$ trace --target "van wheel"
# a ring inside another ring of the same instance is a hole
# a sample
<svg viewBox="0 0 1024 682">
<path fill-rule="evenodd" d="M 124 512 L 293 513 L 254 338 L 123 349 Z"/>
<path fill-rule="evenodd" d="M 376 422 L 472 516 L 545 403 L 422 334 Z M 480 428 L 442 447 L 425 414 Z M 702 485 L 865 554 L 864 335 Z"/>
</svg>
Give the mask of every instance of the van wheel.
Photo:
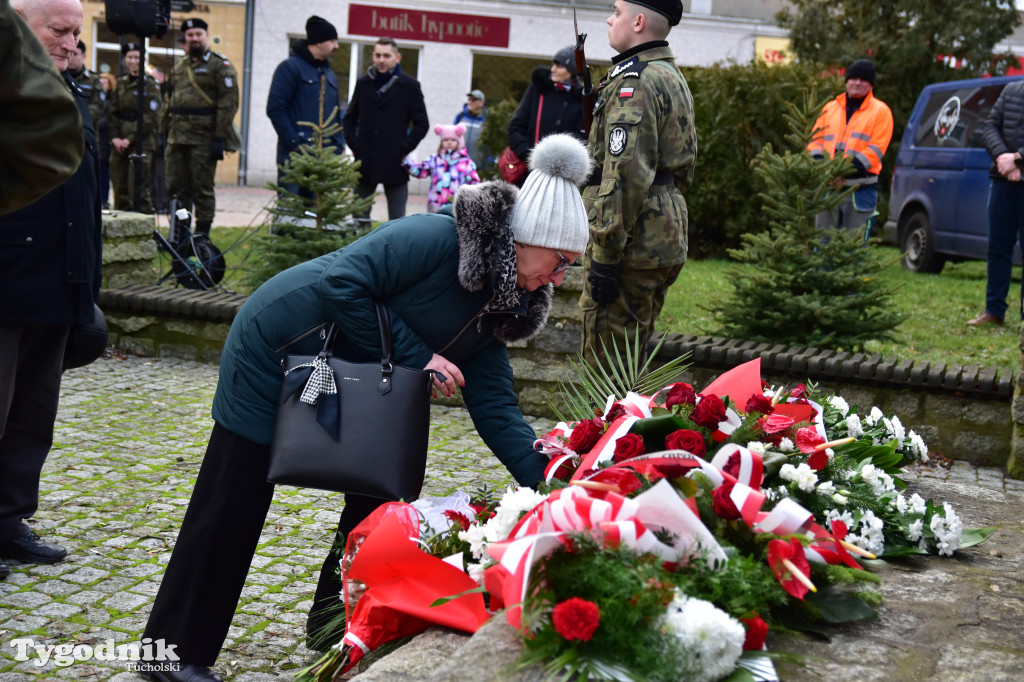
<svg viewBox="0 0 1024 682">
<path fill-rule="evenodd" d="M 940 273 L 945 265 L 945 257 L 935 252 L 933 234 L 928 217 L 923 211 L 917 211 L 909 216 L 905 224 L 901 246 L 903 254 L 902 263 L 905 268 L 914 272 L 929 273 Z"/>
</svg>

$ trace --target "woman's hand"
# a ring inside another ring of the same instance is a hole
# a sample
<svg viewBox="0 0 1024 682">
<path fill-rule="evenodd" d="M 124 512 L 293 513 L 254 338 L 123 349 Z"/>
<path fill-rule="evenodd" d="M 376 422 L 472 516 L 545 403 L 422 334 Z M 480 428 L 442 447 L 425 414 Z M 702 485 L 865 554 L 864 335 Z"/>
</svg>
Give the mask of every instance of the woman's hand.
<svg viewBox="0 0 1024 682">
<path fill-rule="evenodd" d="M 434 370 L 444 376 L 444 381 L 440 381 L 441 377 L 435 374 L 434 377 L 434 396 L 441 395 L 449 397 L 455 393 L 457 385 L 460 387 L 465 385 L 465 381 L 461 370 L 455 365 L 440 355 L 434 354 L 431 359 L 424 368 L 426 370 Z"/>
</svg>

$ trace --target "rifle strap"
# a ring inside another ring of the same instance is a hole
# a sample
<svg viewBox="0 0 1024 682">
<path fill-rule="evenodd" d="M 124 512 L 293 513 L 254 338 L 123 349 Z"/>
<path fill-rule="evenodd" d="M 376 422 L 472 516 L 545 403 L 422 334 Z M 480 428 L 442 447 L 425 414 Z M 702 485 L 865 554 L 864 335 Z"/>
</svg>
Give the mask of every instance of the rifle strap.
<svg viewBox="0 0 1024 682">
<path fill-rule="evenodd" d="M 534 144 L 536 145 L 540 138 L 540 130 L 541 118 L 543 102 L 543 93 L 539 93 L 539 97 L 538 110 L 537 117 L 535 135 L 535 140 Z"/>
<path fill-rule="evenodd" d="M 209 97 L 198 85 L 194 77 L 194 73 L 190 64 L 186 64 L 186 71 L 190 81 L 194 88 L 207 103 L 212 106 L 216 106 L 212 98 Z"/>
</svg>

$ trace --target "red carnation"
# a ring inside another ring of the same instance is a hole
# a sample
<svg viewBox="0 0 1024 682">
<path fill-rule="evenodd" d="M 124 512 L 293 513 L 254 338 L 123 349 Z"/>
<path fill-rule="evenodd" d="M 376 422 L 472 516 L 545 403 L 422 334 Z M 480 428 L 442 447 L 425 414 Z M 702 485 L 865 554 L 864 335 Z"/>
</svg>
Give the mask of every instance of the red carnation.
<svg viewBox="0 0 1024 682">
<path fill-rule="evenodd" d="M 589 641 L 598 627 L 600 619 L 600 611 L 597 604 L 577 597 L 573 597 L 556 605 L 552 614 L 552 621 L 556 632 L 567 640 Z"/>
<path fill-rule="evenodd" d="M 689 416 L 694 423 L 713 431 L 718 429 L 718 424 L 726 418 L 726 407 L 722 400 L 714 394 L 702 395 L 700 400 Z"/>
<path fill-rule="evenodd" d="M 666 449 L 673 450 L 684 450 L 702 458 L 706 453 L 704 438 L 701 434 L 693 430 L 685 429 L 680 429 L 666 435 L 665 444 Z"/>
<path fill-rule="evenodd" d="M 763 650 L 766 638 L 769 630 L 769 625 L 757 614 L 747 618 L 741 618 L 740 621 L 745 625 L 746 633 L 743 649 L 748 650 L 759 651 Z"/>
<path fill-rule="evenodd" d="M 622 461 L 645 453 L 645 446 L 642 437 L 636 434 L 629 433 L 616 440 L 613 458 L 613 461 L 617 463 Z"/>
<path fill-rule="evenodd" d="M 773 408 L 770 398 L 760 394 L 753 394 L 748 400 L 744 409 L 745 414 L 759 413 L 760 414 L 770 414 Z"/>
<path fill-rule="evenodd" d="M 453 510 L 446 510 L 443 515 L 450 521 L 458 525 L 463 530 L 468 530 L 470 526 L 470 521 L 463 513 Z"/>
<path fill-rule="evenodd" d="M 730 497 L 735 484 L 728 481 L 712 490 L 712 501 L 714 513 L 719 517 L 725 520 L 732 520 L 740 518 L 741 514 Z"/>
<path fill-rule="evenodd" d="M 600 418 L 595 418 L 579 422 L 572 431 L 568 444 L 568 448 L 579 454 L 585 454 L 595 445 L 602 435 L 604 430 L 604 423 Z"/>
<path fill-rule="evenodd" d="M 694 405 L 696 402 L 696 394 L 691 384 L 680 382 L 672 385 L 667 395 L 665 405 L 668 409 L 675 405 Z"/>
</svg>

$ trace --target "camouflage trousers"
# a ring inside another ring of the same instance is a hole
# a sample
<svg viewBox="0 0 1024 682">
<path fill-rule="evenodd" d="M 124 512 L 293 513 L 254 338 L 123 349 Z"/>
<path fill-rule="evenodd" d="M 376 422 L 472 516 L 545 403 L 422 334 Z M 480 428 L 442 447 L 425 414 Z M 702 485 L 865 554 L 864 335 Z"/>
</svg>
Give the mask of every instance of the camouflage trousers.
<svg viewBox="0 0 1024 682">
<path fill-rule="evenodd" d="M 215 217 L 215 201 L 214 182 L 217 164 L 217 160 L 211 158 L 210 145 L 188 145 L 174 144 L 167 147 L 166 160 L 167 192 L 169 197 L 177 197 L 184 207 L 194 206 L 194 218 L 196 223 L 205 221 L 212 222 Z"/>
<path fill-rule="evenodd" d="M 639 334 L 640 362 L 647 360 L 647 344 L 654 330 L 655 323 L 663 307 L 668 287 L 676 280 L 683 264 L 663 268 L 651 269 L 620 269 L 620 296 L 608 306 L 599 306 L 592 298 L 589 280 L 584 276 L 584 287 L 579 304 L 582 311 L 582 352 L 592 367 L 607 365 L 606 348 L 609 355 L 613 353 L 613 342 L 624 362 L 626 344 L 632 350 Z M 589 262 L 584 274 L 589 273 Z"/>
<path fill-rule="evenodd" d="M 130 160 L 133 149 L 121 154 L 111 147 L 109 165 L 111 182 L 113 186 L 114 198 L 113 207 L 118 210 L 127 211 L 134 211 L 135 183 L 136 176 Z M 154 213 L 150 189 L 150 182 L 153 152 L 147 150 L 144 157 L 142 171 L 140 212 L 150 214 Z"/>
</svg>

